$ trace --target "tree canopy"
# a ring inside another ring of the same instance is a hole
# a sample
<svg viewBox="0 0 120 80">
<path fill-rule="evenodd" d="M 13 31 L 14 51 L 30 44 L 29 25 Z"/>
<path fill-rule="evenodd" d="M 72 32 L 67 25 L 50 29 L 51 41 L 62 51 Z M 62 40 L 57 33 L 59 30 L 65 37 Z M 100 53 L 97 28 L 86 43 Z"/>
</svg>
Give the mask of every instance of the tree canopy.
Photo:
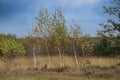
<svg viewBox="0 0 120 80">
<path fill-rule="evenodd" d="M 120 0 L 112 0 L 111 3 L 111 5 L 107 7 L 106 5 L 104 8 L 104 12 L 111 16 L 115 17 L 107 20 L 109 21 L 106 22 L 109 22 L 105 24 L 105 23 L 100 24 L 103 28 L 104 29 L 98 32 L 101 36 L 102 34 L 103 39 L 101 39 L 99 46 L 101 45 L 102 48 L 102 43 L 103 45 L 104 43 L 103 47 L 106 47 L 104 45 L 107 45 L 108 46 L 109 48 L 108 47 L 106 51 L 106 48 L 102 49 L 104 54 L 104 51 L 111 52 L 111 54 L 117 55 L 115 54 L 120 54 Z M 106 44 L 109 42 L 111 45 L 108 44 L 108 45 Z M 106 38 L 106 39 L 103 38 L 107 37 Z M 108 40 L 107 42 L 105 41 Z M 99 53 L 99 50 L 98 51 Z"/>
<path fill-rule="evenodd" d="M 14 57 L 19 54 L 24 54 L 26 52 L 25 49 L 25 48 L 22 43 L 18 42 L 15 36 L 9 35 L 2 35 L 0 38 L 1 38 L 0 41 L 0 55 L 3 57 L 5 57 L 9 58 Z"/>
</svg>

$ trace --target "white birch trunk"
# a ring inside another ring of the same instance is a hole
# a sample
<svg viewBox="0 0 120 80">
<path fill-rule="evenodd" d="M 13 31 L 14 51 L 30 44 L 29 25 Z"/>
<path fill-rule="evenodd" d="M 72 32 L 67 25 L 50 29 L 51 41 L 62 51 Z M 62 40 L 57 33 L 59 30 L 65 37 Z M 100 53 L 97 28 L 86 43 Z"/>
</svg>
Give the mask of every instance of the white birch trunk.
<svg viewBox="0 0 120 80">
<path fill-rule="evenodd" d="M 48 57 L 49 65 L 52 66 L 52 62 L 49 52 L 47 47 L 47 53 Z"/>
<path fill-rule="evenodd" d="M 75 44 L 73 40 L 73 48 L 74 54 L 76 65 L 77 69 L 79 66 L 77 55 L 75 47 Z"/>
<path fill-rule="evenodd" d="M 35 69 L 37 66 L 36 56 L 35 51 L 35 46 L 33 44 L 33 55 L 34 67 Z"/>
<path fill-rule="evenodd" d="M 49 52 L 48 45 L 48 41 L 47 36 L 45 42 L 47 46 L 46 50 L 49 63 L 50 66 L 52 66 L 52 62 L 51 59 Z"/>
</svg>

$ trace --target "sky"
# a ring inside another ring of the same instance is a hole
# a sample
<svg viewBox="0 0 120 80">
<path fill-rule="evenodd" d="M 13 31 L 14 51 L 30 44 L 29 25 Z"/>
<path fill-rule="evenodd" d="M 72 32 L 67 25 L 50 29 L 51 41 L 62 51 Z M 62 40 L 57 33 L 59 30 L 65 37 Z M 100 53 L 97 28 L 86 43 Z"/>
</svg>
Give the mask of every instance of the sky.
<svg viewBox="0 0 120 80">
<path fill-rule="evenodd" d="M 72 19 L 74 19 L 76 23 L 78 23 L 80 25 L 83 32 L 83 34 L 90 34 L 92 36 L 96 36 L 97 32 L 97 30 L 101 29 L 101 26 L 100 28 L 99 23 L 103 23 L 106 22 L 109 17 L 108 15 L 104 13 L 103 6 L 105 6 L 109 5 L 109 0 L 0 0 L 0 33 L 8 34 L 8 33 L 12 34 L 16 34 L 17 36 L 22 37 L 27 36 L 29 31 L 31 31 L 32 27 L 34 27 L 35 19 L 36 16 L 38 16 L 41 5 L 42 6 L 46 8 L 48 8 L 48 10 L 52 12 L 53 11 L 55 6 L 61 7 L 62 10 L 67 22 L 65 23 L 70 24 Z"/>
</svg>

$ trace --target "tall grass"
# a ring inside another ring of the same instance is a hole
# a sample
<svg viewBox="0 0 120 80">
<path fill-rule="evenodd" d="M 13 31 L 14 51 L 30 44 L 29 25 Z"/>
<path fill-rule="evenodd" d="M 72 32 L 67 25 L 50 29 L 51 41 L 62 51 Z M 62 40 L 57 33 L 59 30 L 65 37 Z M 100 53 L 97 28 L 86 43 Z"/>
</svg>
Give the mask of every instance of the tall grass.
<svg viewBox="0 0 120 80">
<path fill-rule="evenodd" d="M 34 62 L 32 57 L 18 57 L 16 58 L 17 59 L 11 60 L 6 61 L 0 60 L 0 71 L 3 70 L 25 70 L 29 69 L 34 68 Z M 114 58 L 98 57 L 80 57 L 78 58 L 79 62 L 79 67 L 81 68 L 91 66 L 107 67 L 113 66 L 117 64 L 120 64 L 120 59 Z M 49 64 L 48 58 L 45 56 L 38 56 L 36 57 L 37 63 L 37 68 L 40 69 L 46 64 L 47 64 L 49 69 L 50 68 L 52 67 L 53 68 L 60 67 L 60 65 L 59 56 L 52 56 L 52 66 L 50 65 Z M 64 62 L 66 67 L 74 68 L 76 67 L 75 65 L 75 61 L 74 57 L 70 56 L 65 56 L 64 58 Z"/>
</svg>

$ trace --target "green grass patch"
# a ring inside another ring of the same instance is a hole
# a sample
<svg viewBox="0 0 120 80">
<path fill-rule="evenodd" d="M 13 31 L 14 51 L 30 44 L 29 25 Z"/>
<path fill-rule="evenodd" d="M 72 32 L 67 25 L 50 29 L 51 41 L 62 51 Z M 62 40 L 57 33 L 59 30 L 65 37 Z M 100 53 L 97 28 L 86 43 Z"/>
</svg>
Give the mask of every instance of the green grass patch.
<svg viewBox="0 0 120 80">
<path fill-rule="evenodd" d="M 59 74 L 61 75 L 57 74 L 51 74 L 53 75 L 48 74 L 50 75 L 46 74 L 43 75 L 39 74 L 28 74 L 30 75 L 26 74 L 28 75 L 24 75 L 20 74 L 22 75 L 0 75 L 0 80 L 118 80 L 114 78 L 106 78 L 108 79 L 103 78 L 99 78 L 85 77 L 77 76 L 65 75 Z"/>
</svg>

